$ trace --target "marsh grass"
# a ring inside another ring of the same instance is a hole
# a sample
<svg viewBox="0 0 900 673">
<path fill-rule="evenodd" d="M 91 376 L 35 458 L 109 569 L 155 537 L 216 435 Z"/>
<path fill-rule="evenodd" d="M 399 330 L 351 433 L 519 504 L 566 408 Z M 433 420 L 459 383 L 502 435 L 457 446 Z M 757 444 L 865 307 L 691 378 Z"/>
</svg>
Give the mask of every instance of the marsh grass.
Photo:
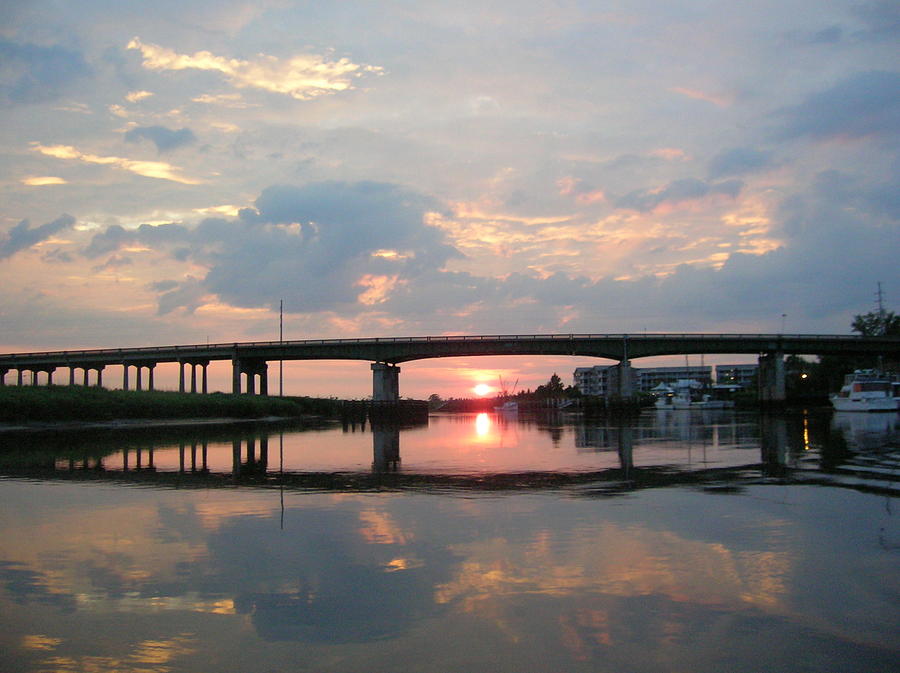
<svg viewBox="0 0 900 673">
<path fill-rule="evenodd" d="M 259 418 L 271 416 L 293 417 L 305 415 L 335 416 L 339 413 L 340 401 L 332 399 L 289 397 L 284 398 L 216 393 L 206 395 L 161 391 L 131 391 L 111 390 L 95 387 L 67 386 L 50 386 L 30 387 L 0 386 L 0 422 L 55 421 L 96 421 L 126 419 L 244 418 Z"/>
</svg>

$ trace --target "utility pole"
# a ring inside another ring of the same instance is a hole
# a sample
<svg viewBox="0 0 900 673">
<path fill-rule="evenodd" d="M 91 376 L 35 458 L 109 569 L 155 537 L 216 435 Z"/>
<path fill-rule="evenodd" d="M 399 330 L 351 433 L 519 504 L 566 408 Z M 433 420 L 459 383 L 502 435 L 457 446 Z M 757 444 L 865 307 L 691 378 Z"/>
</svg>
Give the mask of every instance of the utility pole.
<svg viewBox="0 0 900 673">
<path fill-rule="evenodd" d="M 281 355 L 282 357 L 279 361 L 279 396 L 283 398 L 283 299 L 280 300 L 279 315 L 279 340 L 282 351 Z"/>
<path fill-rule="evenodd" d="M 882 335 L 885 335 L 887 326 L 884 306 L 883 301 L 882 281 L 877 281 L 877 288 L 876 296 L 879 320 L 881 324 Z"/>
</svg>

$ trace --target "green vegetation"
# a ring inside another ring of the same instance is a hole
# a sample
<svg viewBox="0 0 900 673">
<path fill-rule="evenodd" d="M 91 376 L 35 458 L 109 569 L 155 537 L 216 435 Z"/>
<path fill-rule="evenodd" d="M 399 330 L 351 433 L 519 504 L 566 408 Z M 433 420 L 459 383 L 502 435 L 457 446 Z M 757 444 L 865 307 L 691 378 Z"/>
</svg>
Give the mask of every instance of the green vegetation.
<svg viewBox="0 0 900 673">
<path fill-rule="evenodd" d="M 208 395 L 158 391 L 132 391 L 110 390 L 95 387 L 61 386 L 23 387 L 8 386 L 0 388 L 0 422 L 55 421 L 99 421 L 125 419 L 245 418 L 260 418 L 269 416 L 292 417 L 307 415 L 335 417 L 340 413 L 339 400 L 295 397 L 285 398 L 214 393 Z"/>
</svg>

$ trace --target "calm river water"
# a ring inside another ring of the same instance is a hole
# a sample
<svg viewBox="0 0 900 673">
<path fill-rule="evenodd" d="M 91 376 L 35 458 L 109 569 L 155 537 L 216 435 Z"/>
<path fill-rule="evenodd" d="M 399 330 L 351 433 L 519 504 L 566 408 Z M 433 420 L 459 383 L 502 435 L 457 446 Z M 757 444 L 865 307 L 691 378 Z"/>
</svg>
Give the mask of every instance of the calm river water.
<svg viewBox="0 0 900 673">
<path fill-rule="evenodd" d="M 427 426 L 406 429 L 339 426 L 307 431 L 269 425 L 211 429 L 0 436 L 0 670 L 121 672 L 426 671 L 692 671 L 897 671 L 900 660 L 900 425 L 897 415 L 805 413 L 769 417 L 737 412 L 649 411 L 628 424 L 478 415 L 433 416 Z"/>
</svg>

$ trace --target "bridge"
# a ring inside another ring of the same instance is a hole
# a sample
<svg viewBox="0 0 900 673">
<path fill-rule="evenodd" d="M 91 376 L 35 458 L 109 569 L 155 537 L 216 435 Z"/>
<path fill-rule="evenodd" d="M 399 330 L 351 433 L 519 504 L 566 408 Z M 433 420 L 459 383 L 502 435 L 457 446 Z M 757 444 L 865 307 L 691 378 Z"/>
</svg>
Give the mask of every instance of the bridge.
<svg viewBox="0 0 900 673">
<path fill-rule="evenodd" d="M 47 384 L 52 383 L 56 369 L 69 369 L 69 384 L 74 386 L 80 369 L 82 385 L 102 385 L 104 369 L 113 366 L 122 366 L 122 389 L 154 389 L 154 368 L 160 363 L 178 363 L 180 392 L 208 392 L 207 368 L 211 361 L 232 361 L 232 393 L 268 394 L 268 362 L 276 361 L 321 360 L 359 360 L 372 362 L 374 400 L 399 400 L 399 364 L 417 360 L 447 357 L 515 355 L 560 355 L 596 357 L 618 361 L 618 396 L 633 395 L 630 365 L 632 359 L 665 355 L 726 354 L 753 354 L 759 357 L 760 395 L 765 402 L 784 400 L 784 355 L 878 355 L 894 358 L 900 357 L 900 336 L 867 337 L 846 335 L 768 334 L 569 334 L 436 336 L 247 342 L 190 345 L 16 353 L 0 355 L 0 385 L 6 385 L 7 374 L 17 372 L 17 385 L 24 384 L 24 374 L 31 372 L 31 383 L 38 386 L 42 373 Z"/>
</svg>

